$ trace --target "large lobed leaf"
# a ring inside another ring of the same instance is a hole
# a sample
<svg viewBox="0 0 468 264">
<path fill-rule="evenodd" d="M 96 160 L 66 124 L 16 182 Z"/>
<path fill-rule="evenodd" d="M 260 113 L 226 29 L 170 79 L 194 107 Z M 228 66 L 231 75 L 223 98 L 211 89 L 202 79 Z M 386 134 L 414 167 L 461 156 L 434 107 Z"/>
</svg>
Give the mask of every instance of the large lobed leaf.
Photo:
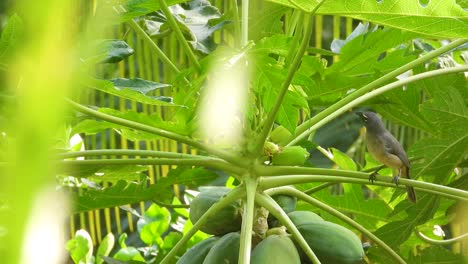
<svg viewBox="0 0 468 264">
<path fill-rule="evenodd" d="M 373 0 L 336 0 L 334 1 L 324 1 L 323 5 L 317 11 L 318 14 L 334 15 L 346 16 L 383 25 L 401 29 L 433 37 L 444 38 L 464 38 L 468 37 L 468 13 L 454 0 L 430 0 L 426 5 L 417 0 L 409 0 L 405 1 L 393 0 L 394 1 L 386 0 L 381 1 Z M 276 3 L 294 8 L 299 8 L 310 13 L 317 6 L 320 1 L 300 0 L 291 1 L 287 0 L 269 0 Z"/>
<path fill-rule="evenodd" d="M 154 199 L 164 203 L 170 203 L 173 194 L 171 186 L 177 184 L 192 186 L 197 186 L 205 184 L 219 177 L 215 172 L 202 168 L 186 169 L 178 168 L 171 171 L 167 177 L 160 178 L 157 183 L 147 187 L 146 184 L 142 184 L 133 182 L 120 181 L 110 187 L 100 190 L 90 190 L 84 191 L 80 194 L 75 194 L 75 198 L 74 213 L 104 208 L 108 208 L 122 205 L 131 204 L 141 201 L 145 201 Z"/>
<path fill-rule="evenodd" d="M 110 80 L 103 80 L 88 78 L 83 80 L 83 84 L 87 87 L 91 88 L 110 94 L 134 101 L 146 104 L 155 105 L 172 105 L 172 97 L 160 96 L 156 96 L 150 94 L 156 90 L 161 89 L 171 86 L 167 84 L 158 83 L 138 78 L 132 79 L 119 78 Z"/>
</svg>

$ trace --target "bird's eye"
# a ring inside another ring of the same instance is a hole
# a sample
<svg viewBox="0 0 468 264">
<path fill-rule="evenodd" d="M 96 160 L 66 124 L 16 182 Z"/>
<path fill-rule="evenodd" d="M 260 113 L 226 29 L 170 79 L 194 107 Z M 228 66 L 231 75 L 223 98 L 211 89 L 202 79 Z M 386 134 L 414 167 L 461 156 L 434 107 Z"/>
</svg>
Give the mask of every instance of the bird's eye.
<svg viewBox="0 0 468 264">
<path fill-rule="evenodd" d="M 368 115 L 367 117 L 364 113 L 362 116 L 364 121 L 367 122 L 368 120 Z"/>
</svg>

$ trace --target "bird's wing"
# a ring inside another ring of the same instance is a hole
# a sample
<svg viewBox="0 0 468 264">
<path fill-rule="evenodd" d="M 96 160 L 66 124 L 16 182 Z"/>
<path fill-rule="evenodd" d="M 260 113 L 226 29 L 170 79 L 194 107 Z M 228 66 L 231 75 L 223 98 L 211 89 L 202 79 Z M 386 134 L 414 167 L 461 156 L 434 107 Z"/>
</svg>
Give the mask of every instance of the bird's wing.
<svg viewBox="0 0 468 264">
<path fill-rule="evenodd" d="M 405 151 L 401 145 L 390 133 L 386 133 L 384 137 L 386 138 L 384 139 L 385 145 L 385 150 L 389 153 L 393 154 L 400 158 L 405 165 L 406 167 L 410 168 L 410 164 L 409 160 Z"/>
</svg>

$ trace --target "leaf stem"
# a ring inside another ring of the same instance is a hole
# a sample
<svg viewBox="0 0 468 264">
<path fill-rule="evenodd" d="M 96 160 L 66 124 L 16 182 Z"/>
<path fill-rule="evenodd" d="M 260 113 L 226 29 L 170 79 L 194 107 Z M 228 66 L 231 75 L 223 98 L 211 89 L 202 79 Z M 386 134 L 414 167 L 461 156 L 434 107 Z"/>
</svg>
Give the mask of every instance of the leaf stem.
<svg viewBox="0 0 468 264">
<path fill-rule="evenodd" d="M 256 192 L 257 184 L 257 179 L 250 175 L 246 175 L 243 177 L 246 188 L 246 203 L 244 206 L 243 219 L 242 224 L 240 244 L 239 260 L 239 264 L 250 264 L 250 257 L 252 241 L 252 232 L 254 217 L 255 196 Z"/>
<path fill-rule="evenodd" d="M 237 167 L 230 164 L 226 162 L 210 158 L 179 159 L 139 159 L 103 159 L 81 160 L 71 160 L 59 161 L 59 164 L 66 169 L 70 167 L 76 166 L 97 165 L 177 165 L 196 166 L 200 166 L 222 170 L 233 173 L 237 175 L 243 171 Z"/>
<path fill-rule="evenodd" d="M 312 32 L 312 14 L 304 14 L 304 20 L 305 26 L 303 32 L 303 38 L 296 55 L 292 61 L 291 65 L 289 68 L 287 76 L 281 87 L 280 91 L 273 107 L 270 111 L 265 122 L 260 135 L 257 140 L 257 144 L 254 153 L 263 153 L 263 147 L 270 131 L 276 118 L 278 112 L 281 106 L 283 100 L 287 92 L 293 78 L 299 66 L 306 49 L 309 44 L 310 37 Z"/>
<path fill-rule="evenodd" d="M 266 209 L 282 223 L 288 230 L 292 235 L 296 241 L 304 251 L 309 258 L 313 264 L 320 264 L 321 262 L 314 253 L 301 234 L 297 228 L 289 218 L 288 216 L 280 206 L 269 195 L 257 193 L 255 197 L 255 200 L 258 204 Z"/>
<path fill-rule="evenodd" d="M 133 19 L 132 19 L 128 21 L 128 25 L 145 41 L 156 55 L 176 73 L 180 75 L 180 71 L 177 67 L 166 55 L 157 45 L 145 31 Z"/>
<path fill-rule="evenodd" d="M 187 159 L 191 159 L 208 158 L 210 157 L 182 153 L 168 152 L 161 151 L 143 150 L 121 149 L 101 149 L 97 150 L 91 150 L 62 153 L 58 155 L 59 158 L 64 159 L 81 157 L 96 156 L 134 156 L 147 157 L 168 158 Z M 215 159 L 214 157 L 210 159 Z"/>
<path fill-rule="evenodd" d="M 199 229 L 202 225 L 206 223 L 209 217 L 236 200 L 242 198 L 245 193 L 244 185 L 234 189 L 224 196 L 217 202 L 210 207 L 199 219 L 193 226 L 177 243 L 169 252 L 164 258 L 161 262 L 162 264 L 174 263 L 170 261 L 175 257 L 175 256 L 180 249 Z"/>
<path fill-rule="evenodd" d="M 306 202 L 327 212 L 353 227 L 372 240 L 378 245 L 382 247 L 391 256 L 399 263 L 406 263 L 402 258 L 385 243 L 376 236 L 371 232 L 359 224 L 355 221 L 332 207 L 313 198 L 292 187 L 285 186 L 279 188 L 271 189 L 264 192 L 270 195 L 279 194 L 284 194 L 294 196 Z"/>
<path fill-rule="evenodd" d="M 242 46 L 240 45 L 242 36 L 241 29 L 240 21 L 239 16 L 239 11 L 238 7 L 237 0 L 231 0 L 231 4 L 233 8 L 233 15 L 234 33 L 234 37 L 235 47 L 237 48 L 241 48 Z"/>
<path fill-rule="evenodd" d="M 190 138 L 179 135 L 179 134 L 157 128 L 129 120 L 117 117 L 104 113 L 91 109 L 68 99 L 65 100 L 76 110 L 85 114 L 113 123 L 122 125 L 131 128 L 150 133 L 165 137 L 191 146 L 207 152 L 234 164 L 245 168 L 247 166 L 246 163 L 242 157 L 238 157 L 219 149 L 212 148 Z"/>
<path fill-rule="evenodd" d="M 288 146 L 296 144 L 314 131 L 350 108 L 349 103 L 358 98 L 365 95 L 374 89 L 391 81 L 399 75 L 425 62 L 449 51 L 463 44 L 468 41 L 465 38 L 460 40 L 456 40 L 449 44 L 426 54 L 415 60 L 400 67 L 357 90 L 324 110 L 300 125 L 296 130 L 296 137 L 291 140 L 287 145 Z M 344 108 L 347 104 L 349 107 Z"/>
<path fill-rule="evenodd" d="M 183 35 L 183 34 L 180 28 L 168 7 L 166 1 L 164 0 L 159 0 L 159 2 L 160 6 L 166 17 L 172 29 L 175 33 L 177 38 L 181 44 L 182 47 L 192 63 L 197 69 L 199 72 L 201 69 L 201 67 L 196 56 L 192 50 L 188 42 Z"/>
<path fill-rule="evenodd" d="M 248 41 L 248 28 L 249 22 L 248 24 L 249 18 L 249 0 L 242 0 L 242 16 L 241 35 L 242 33 L 241 40 L 241 47 L 245 47 L 247 45 Z"/>
<path fill-rule="evenodd" d="M 343 182 L 361 184 L 370 184 L 368 180 L 368 174 L 364 174 L 364 176 L 350 175 L 346 176 L 312 175 L 293 175 L 269 177 L 260 177 L 258 188 L 262 190 L 280 186 L 314 182 L 332 182 L 341 183 Z M 403 179 L 402 180 L 397 187 L 393 182 L 393 177 L 387 176 L 379 176 L 379 180 L 372 184 L 376 185 L 395 188 L 404 188 L 404 186 L 412 186 L 421 191 L 437 195 L 456 200 L 468 201 L 468 192 L 450 187 L 430 183 L 407 179 Z"/>
<path fill-rule="evenodd" d="M 428 237 L 419 231 L 415 230 L 415 234 L 424 241 L 431 244 L 443 246 L 445 245 L 449 245 L 454 243 L 459 242 L 463 240 L 468 238 L 468 233 L 466 233 L 460 236 L 449 239 L 443 240 L 436 240 Z"/>
</svg>

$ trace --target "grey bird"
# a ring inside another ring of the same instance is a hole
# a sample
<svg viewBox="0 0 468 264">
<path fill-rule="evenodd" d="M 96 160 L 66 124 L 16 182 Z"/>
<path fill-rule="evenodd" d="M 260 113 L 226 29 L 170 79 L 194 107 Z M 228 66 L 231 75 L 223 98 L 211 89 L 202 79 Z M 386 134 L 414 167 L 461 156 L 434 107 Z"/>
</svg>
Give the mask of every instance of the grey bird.
<svg viewBox="0 0 468 264">
<path fill-rule="evenodd" d="M 382 121 L 374 112 L 367 111 L 365 112 L 357 112 L 356 114 L 362 118 L 366 128 L 366 142 L 369 153 L 377 160 L 390 168 L 398 170 L 398 175 L 394 177 L 393 181 L 396 185 L 401 175 L 405 178 L 410 178 L 409 174 L 410 164 L 409 160 L 405 151 L 401 145 L 390 132 L 386 130 Z M 416 203 L 416 195 L 413 187 L 407 186 L 408 199 L 412 202 Z M 374 180 L 376 171 L 371 175 L 370 180 Z"/>
</svg>

